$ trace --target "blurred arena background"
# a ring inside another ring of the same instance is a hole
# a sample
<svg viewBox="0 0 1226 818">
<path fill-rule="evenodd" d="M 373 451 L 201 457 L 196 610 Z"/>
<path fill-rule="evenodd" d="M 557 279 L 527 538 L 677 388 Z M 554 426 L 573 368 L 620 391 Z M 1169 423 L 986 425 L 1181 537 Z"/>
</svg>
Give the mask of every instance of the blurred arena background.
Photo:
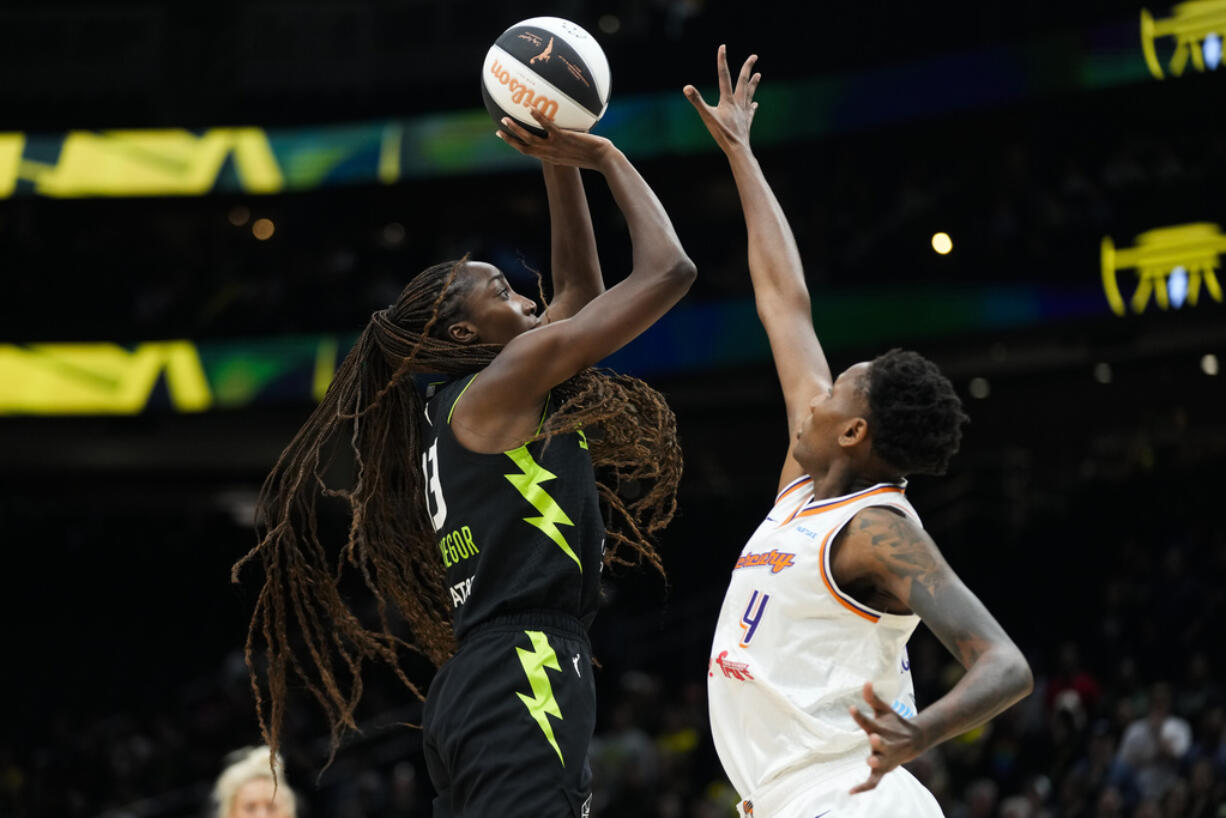
<svg viewBox="0 0 1226 818">
<path fill-rule="evenodd" d="M 942 364 L 974 419 L 948 477 L 915 480 L 910 495 L 951 562 L 1030 656 L 1037 691 L 991 724 L 917 760 L 913 766 L 952 817 L 1226 816 L 1226 701 L 1223 697 L 1226 541 L 1217 484 L 1226 460 L 1226 314 L 1220 280 L 1226 245 L 1226 69 L 1219 68 L 1226 2 L 1053 1 L 805 4 L 700 0 L 185 2 L 44 2 L 0 5 L 0 305 L 0 515 L 5 727 L 0 733 L 0 816 L 199 817 L 225 752 L 259 741 L 241 649 L 256 583 L 229 584 L 229 565 L 255 542 L 250 522 L 257 487 L 359 328 L 418 268 L 469 251 L 530 285 L 549 247 L 543 189 L 536 167 L 497 141 L 480 101 L 477 73 L 488 44 L 512 21 L 546 13 L 575 20 L 599 37 L 613 68 L 612 104 L 596 131 L 615 139 L 658 191 L 700 273 L 690 296 L 654 330 L 608 363 L 652 380 L 673 402 L 688 463 L 678 518 L 662 539 L 669 578 L 622 572 L 607 577 L 607 603 L 593 630 L 602 705 L 594 754 L 598 816 L 729 817 L 734 799 L 708 740 L 704 695 L 710 631 L 731 562 L 769 504 L 786 441 L 779 392 L 751 302 L 741 217 L 731 177 L 679 90 L 692 81 L 712 99 L 715 45 L 725 41 L 734 64 L 756 51 L 764 77 L 754 144 L 799 237 L 822 338 L 837 369 L 895 346 L 914 347 Z M 412 727 L 421 709 L 388 679 L 372 678 L 362 724 L 323 774 L 327 737 L 305 698 L 292 713 L 285 744 L 290 780 L 310 818 L 428 815 L 431 792 Z M 1128 728 L 1169 703 L 1190 734 L 1177 757 L 1129 765 Z M 626 273 L 629 247 L 603 184 L 587 179 L 608 280 Z M 921 705 L 949 686 L 959 669 L 922 627 L 910 651 Z M 951 238 L 952 252 L 934 252 L 935 233 Z"/>
</svg>

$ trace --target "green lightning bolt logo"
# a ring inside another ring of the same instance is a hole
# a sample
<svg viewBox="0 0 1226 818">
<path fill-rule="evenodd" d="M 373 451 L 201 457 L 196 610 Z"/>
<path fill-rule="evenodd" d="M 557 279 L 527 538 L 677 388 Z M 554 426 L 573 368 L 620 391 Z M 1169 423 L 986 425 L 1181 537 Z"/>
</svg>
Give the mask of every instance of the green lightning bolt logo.
<svg viewBox="0 0 1226 818">
<path fill-rule="evenodd" d="M 564 767 L 565 762 L 557 742 L 548 716 L 553 716 L 559 720 L 563 718 L 553 693 L 546 668 L 560 672 L 560 667 L 553 649 L 544 633 L 537 631 L 525 631 L 533 646 L 532 651 L 516 647 L 519 659 L 528 679 L 533 695 L 529 697 L 521 693 L 516 693 L 543 732 Z"/>
<path fill-rule="evenodd" d="M 542 516 L 524 518 L 524 522 L 536 527 L 548 537 L 582 569 L 580 561 L 557 526 L 561 524 L 571 526 L 575 525 L 559 505 L 540 484 L 557 477 L 535 461 L 525 446 L 505 453 L 521 469 L 521 474 L 505 474 L 506 478 Z"/>
</svg>

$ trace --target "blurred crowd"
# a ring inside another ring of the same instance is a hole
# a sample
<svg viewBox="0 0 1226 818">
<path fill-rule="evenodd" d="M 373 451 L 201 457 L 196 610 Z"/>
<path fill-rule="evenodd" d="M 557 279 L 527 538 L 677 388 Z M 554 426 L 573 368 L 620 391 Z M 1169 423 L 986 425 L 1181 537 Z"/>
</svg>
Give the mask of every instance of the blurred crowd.
<svg viewBox="0 0 1226 818">
<path fill-rule="evenodd" d="M 1016 531 L 1002 533 L 996 574 L 963 577 L 982 594 L 1031 659 L 1037 682 L 1034 694 L 987 725 L 921 755 L 909 767 L 935 793 L 949 818 L 1205 818 L 1226 816 L 1226 693 L 1218 633 L 1226 611 L 1226 531 L 1209 520 L 1213 488 L 1204 469 L 1090 481 L 1069 493 L 1066 511 L 1038 514 Z M 228 752 L 260 743 L 240 641 L 247 600 L 231 594 L 219 602 L 226 614 L 211 614 L 206 594 L 223 594 L 225 578 L 188 565 L 196 590 L 178 589 L 182 606 L 216 618 L 211 636 L 189 646 L 206 657 L 197 676 L 187 674 L 158 634 L 113 632 L 110 650 L 131 682 L 119 693 L 105 659 L 67 675 L 64 664 L 41 660 L 54 676 L 34 679 L 45 698 L 32 697 L 36 712 L 14 713 L 15 731 L 0 743 L 0 815 L 147 818 L 207 815 L 210 794 Z M 674 647 L 659 615 L 634 596 L 632 579 L 614 576 L 595 635 L 601 711 L 591 755 L 596 791 L 592 815 L 727 818 L 736 799 L 717 762 L 707 728 L 703 655 L 718 593 L 664 604 L 693 629 Z M 360 733 L 347 738 L 330 764 L 328 738 L 304 695 L 291 713 L 282 748 L 302 818 L 386 818 L 429 814 L 431 791 L 420 756 L 417 702 L 390 679 L 374 676 L 367 688 Z M 961 669 L 922 626 L 911 643 L 912 666 L 920 705 L 954 684 Z M 212 519 L 183 524 L 174 534 L 185 554 L 246 536 L 231 524 Z M 75 518 L 63 528 L 84 543 L 106 541 L 112 521 Z M 656 651 L 630 655 L 611 644 L 610 635 L 641 643 L 653 639 Z M 170 633 L 194 617 L 180 610 L 161 614 Z M 690 594 L 677 566 L 672 594 Z M 945 546 L 956 569 L 961 544 Z M 69 634 L 44 634 L 71 647 Z M 26 648 L 36 675 L 38 652 Z"/>
</svg>

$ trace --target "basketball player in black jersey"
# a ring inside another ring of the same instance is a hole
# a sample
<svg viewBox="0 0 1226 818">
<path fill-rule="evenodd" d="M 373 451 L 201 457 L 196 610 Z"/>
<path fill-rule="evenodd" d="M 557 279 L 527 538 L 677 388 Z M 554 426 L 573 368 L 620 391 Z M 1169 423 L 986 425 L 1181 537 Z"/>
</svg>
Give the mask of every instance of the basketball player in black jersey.
<svg viewBox="0 0 1226 818">
<path fill-rule="evenodd" d="M 415 692 L 399 661 L 401 646 L 411 646 L 441 666 L 424 698 L 423 747 L 436 791 L 435 816 L 585 816 L 590 808 L 590 772 L 586 756 L 597 713 L 587 630 L 597 610 L 601 567 L 612 561 L 660 563 L 650 536 L 671 519 L 681 464 L 673 416 L 660 395 L 638 380 L 589 368 L 642 333 L 686 293 L 696 274 L 661 204 L 625 156 L 603 137 L 558 129 L 539 115 L 542 138 L 505 119 L 498 136 L 519 151 L 542 160 L 550 212 L 553 298 L 542 314 L 492 265 L 467 259 L 433 266 L 410 281 L 395 304 L 374 314 L 319 407 L 290 444 L 265 483 L 261 499 L 262 541 L 238 566 L 259 553 L 267 573 L 248 637 L 248 659 L 261 646 L 269 659 L 268 675 L 254 674 L 261 726 L 275 748 L 290 672 L 304 681 L 331 720 L 334 747 L 340 731 L 353 725 L 365 662 L 386 661 Z M 634 267 L 623 281 L 605 291 L 579 167 L 602 173 L 629 229 Z M 321 492 L 347 500 L 352 524 L 338 561 L 328 558 L 316 528 L 316 501 Z M 356 481 L 348 490 L 327 489 L 322 474 L 331 440 L 348 441 L 356 459 Z M 377 602 L 374 622 L 349 607 L 338 586 L 347 571 L 361 578 Z M 632 502 L 618 497 L 617 487 L 632 479 L 641 491 Z M 410 645 L 392 623 L 393 613 L 408 622 Z M 423 401 L 419 386 L 432 381 Z"/>
</svg>

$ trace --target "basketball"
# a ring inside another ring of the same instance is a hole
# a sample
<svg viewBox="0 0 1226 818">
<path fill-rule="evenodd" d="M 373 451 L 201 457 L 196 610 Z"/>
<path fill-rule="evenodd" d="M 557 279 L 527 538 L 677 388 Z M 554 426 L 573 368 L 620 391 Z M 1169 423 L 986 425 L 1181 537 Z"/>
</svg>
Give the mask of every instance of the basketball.
<svg viewBox="0 0 1226 818">
<path fill-rule="evenodd" d="M 607 58 L 597 41 L 583 28 L 570 21 L 555 17 L 534 17 L 514 24 L 500 35 L 487 53 L 482 73 L 482 95 L 487 109 L 496 122 L 508 116 L 537 133 L 543 133 L 530 111 L 535 107 L 560 128 L 587 131 L 600 119 L 607 106 L 611 78 Z"/>
</svg>

